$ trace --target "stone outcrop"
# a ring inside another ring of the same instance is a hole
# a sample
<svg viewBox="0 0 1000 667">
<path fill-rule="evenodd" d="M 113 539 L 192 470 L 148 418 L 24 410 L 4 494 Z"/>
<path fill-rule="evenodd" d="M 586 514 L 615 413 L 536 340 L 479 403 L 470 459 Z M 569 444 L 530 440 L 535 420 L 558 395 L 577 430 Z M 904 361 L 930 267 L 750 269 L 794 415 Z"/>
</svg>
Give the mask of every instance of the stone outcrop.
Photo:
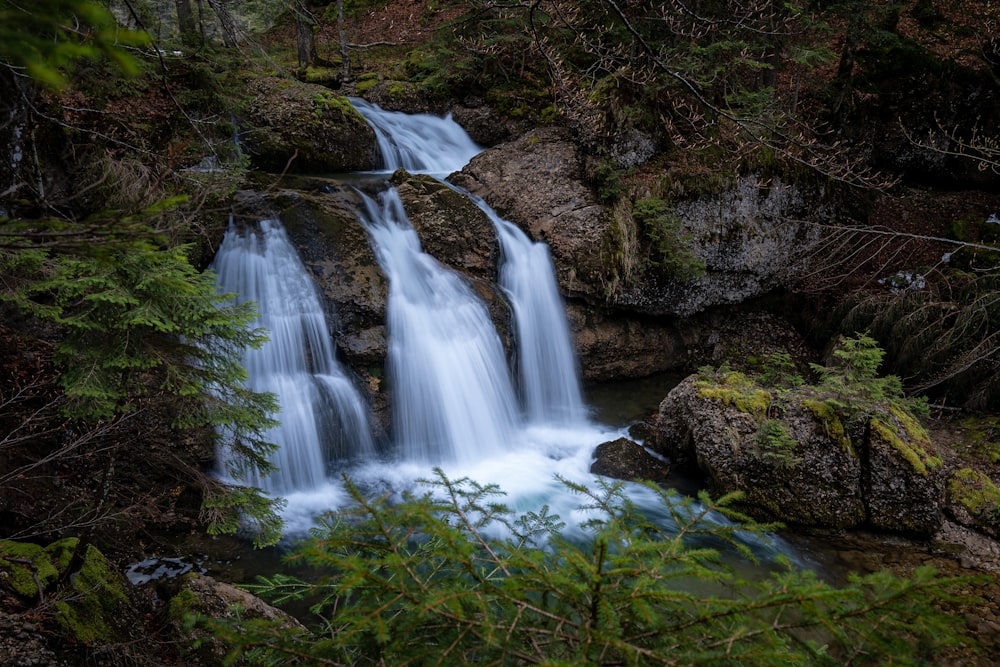
<svg viewBox="0 0 1000 667">
<path fill-rule="evenodd" d="M 649 244 L 627 210 L 624 215 L 611 211 L 599 201 L 587 179 L 587 159 L 567 130 L 543 127 L 479 155 L 450 180 L 481 197 L 505 217 L 522 227 L 532 237 L 550 245 L 563 295 L 585 298 L 588 302 L 649 315 L 690 315 L 718 305 L 739 303 L 766 293 L 781 284 L 820 236 L 820 228 L 801 220 L 823 218 L 822 194 L 783 183 L 778 178 L 762 179 L 753 173 L 714 194 L 679 200 L 670 213 L 680 224 L 672 233 L 684 240 L 685 252 L 694 262 L 705 266 L 703 275 L 687 279 L 672 278 L 649 270 Z"/>
<path fill-rule="evenodd" d="M 736 373 L 708 381 L 692 375 L 679 384 L 661 403 L 655 430 L 654 447 L 674 463 L 695 467 L 707 476 L 715 493 L 744 492 L 746 508 L 761 516 L 794 524 L 839 528 L 865 525 L 888 531 L 930 536 L 940 525 L 943 479 L 940 460 L 933 456 L 925 434 L 908 413 L 890 405 L 874 406 L 865 419 L 842 423 L 833 409 L 811 390 L 792 392 L 776 402 L 774 394 L 750 383 Z"/>
<path fill-rule="evenodd" d="M 286 228 L 304 263 L 316 280 L 326 302 L 331 307 L 330 317 L 340 350 L 354 366 L 381 365 L 385 352 L 385 307 L 387 296 L 387 284 L 369 243 L 367 235 L 356 214 L 360 201 L 356 193 L 345 185 L 319 179 L 303 179 L 292 183 L 296 189 L 275 188 L 270 192 L 243 192 L 238 194 L 236 210 L 249 221 L 255 221 L 267 216 L 277 216 Z"/>
<path fill-rule="evenodd" d="M 468 197 L 445 186 L 431 176 L 410 174 L 400 170 L 391 179 L 404 203 L 408 217 L 419 236 L 423 251 L 463 274 L 485 281 L 495 281 L 498 273 L 499 246 L 492 222 Z"/>
<path fill-rule="evenodd" d="M 533 239 L 546 242 L 550 247 L 562 293 L 566 296 L 584 296 L 599 300 L 605 269 L 606 224 L 602 220 L 603 208 L 583 181 L 583 164 L 582 157 L 568 130 L 557 128 L 543 128 L 529 133 L 514 141 L 484 152 L 475 158 L 460 172 L 449 177 L 454 183 L 481 197 L 503 217 L 519 225 Z"/>
<path fill-rule="evenodd" d="M 374 132 L 346 98 L 322 86 L 275 77 L 250 78 L 244 92 L 246 96 L 242 103 L 241 140 L 257 167 L 267 171 L 309 173 L 363 171 L 375 169 L 379 162 Z"/>
</svg>

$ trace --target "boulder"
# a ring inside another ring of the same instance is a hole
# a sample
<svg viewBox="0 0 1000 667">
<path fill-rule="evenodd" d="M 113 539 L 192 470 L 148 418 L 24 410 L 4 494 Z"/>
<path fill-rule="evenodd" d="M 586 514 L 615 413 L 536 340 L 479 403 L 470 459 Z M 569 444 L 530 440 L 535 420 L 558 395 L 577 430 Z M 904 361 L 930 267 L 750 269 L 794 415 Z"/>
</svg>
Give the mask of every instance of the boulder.
<svg viewBox="0 0 1000 667">
<path fill-rule="evenodd" d="M 167 615 L 175 631 L 191 650 L 185 657 L 191 664 L 218 665 L 230 664 L 225 660 L 230 648 L 212 632 L 197 627 L 191 628 L 188 624 L 188 618 L 192 614 L 225 621 L 250 622 L 270 622 L 279 626 L 284 634 L 308 633 L 307 629 L 292 616 L 244 590 L 202 574 L 188 574 L 180 579 L 172 591 L 162 588 L 157 592 L 167 599 Z"/>
<path fill-rule="evenodd" d="M 621 438 L 598 445 L 594 453 L 594 460 L 590 468 L 591 473 L 624 480 L 641 480 L 666 483 L 669 473 L 669 466 L 663 461 L 653 456 L 641 445 L 627 438 Z"/>
<path fill-rule="evenodd" d="M 589 187 L 584 184 L 583 159 L 568 130 L 550 127 L 532 131 L 516 140 L 486 151 L 477 156 L 460 172 L 449 177 L 452 182 L 481 197 L 503 217 L 518 225 L 533 239 L 546 242 L 550 247 L 561 291 L 564 296 L 584 296 L 600 301 L 606 274 L 604 252 L 608 225 L 601 219 L 604 210 Z"/>
<path fill-rule="evenodd" d="M 493 225 L 485 213 L 466 196 L 448 187 L 432 177 L 424 175 L 411 175 L 400 169 L 391 179 L 403 202 L 410 221 L 420 238 L 422 250 L 453 269 L 471 277 L 492 282 L 496 280 L 498 269 L 499 245 Z"/>
<path fill-rule="evenodd" d="M 786 390 L 779 399 L 777 393 L 757 386 L 740 373 L 729 373 L 709 380 L 693 374 L 680 383 L 661 403 L 655 427 L 654 448 L 674 463 L 696 468 L 706 475 L 715 494 L 743 491 L 747 510 L 765 518 L 795 524 L 832 528 L 847 528 L 865 525 L 895 532 L 930 536 L 940 526 L 943 489 L 940 459 L 936 458 L 923 430 L 908 413 L 891 404 L 874 406 L 864 417 L 844 424 L 834 409 L 811 389 Z"/>
<path fill-rule="evenodd" d="M 379 160 L 374 132 L 346 98 L 323 86 L 274 77 L 261 77 L 248 79 L 242 104 L 241 140 L 257 167 L 268 171 L 308 173 L 362 171 L 378 168 Z"/>
</svg>

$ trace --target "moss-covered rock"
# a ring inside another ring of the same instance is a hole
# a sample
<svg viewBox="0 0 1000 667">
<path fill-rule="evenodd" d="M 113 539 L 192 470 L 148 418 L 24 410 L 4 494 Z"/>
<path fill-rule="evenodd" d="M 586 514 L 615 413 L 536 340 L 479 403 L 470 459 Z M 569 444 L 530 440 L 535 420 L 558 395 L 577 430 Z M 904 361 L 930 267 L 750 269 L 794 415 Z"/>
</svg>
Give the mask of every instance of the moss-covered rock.
<svg viewBox="0 0 1000 667">
<path fill-rule="evenodd" d="M 725 372 L 712 379 L 699 380 L 697 384 L 699 397 L 715 401 L 720 401 L 727 406 L 760 419 L 766 415 L 773 399 L 771 393 L 757 386 L 743 374 L 738 372 Z"/>
<path fill-rule="evenodd" d="M 7 587 L 25 601 L 30 603 L 44 598 L 54 611 L 54 618 L 63 631 L 77 643 L 91 645 L 121 641 L 128 637 L 127 618 L 134 615 L 123 577 L 110 567 L 104 555 L 93 545 L 86 545 L 78 570 L 64 576 L 79 546 L 78 538 L 67 538 L 45 546 L 0 540 L 0 571 L 3 575 L 0 585 Z"/>
<path fill-rule="evenodd" d="M 904 533 L 930 534 L 940 526 L 942 520 L 941 505 L 943 498 L 942 459 L 934 454 L 927 432 L 914 416 L 897 403 L 891 402 L 875 410 L 868 423 L 868 438 L 865 445 L 866 468 L 863 489 L 869 523 L 876 528 Z"/>
<path fill-rule="evenodd" d="M 272 624 L 283 634 L 305 632 L 305 628 L 291 616 L 244 590 L 204 575 L 188 574 L 177 581 L 167 604 L 167 613 L 174 630 L 188 643 L 184 654 L 191 664 L 208 665 L 232 664 L 225 661 L 230 648 L 226 633 L 239 632 L 230 625 L 216 626 L 212 620 L 239 619 L 241 623 Z"/>
<path fill-rule="evenodd" d="M 962 523 L 994 537 L 1000 537 L 1000 488 L 989 475 L 980 470 L 967 467 L 955 470 L 948 479 L 947 486 L 950 513 Z"/>
<path fill-rule="evenodd" d="M 867 525 L 890 531 L 926 535 L 934 532 L 941 523 L 942 465 L 919 421 L 899 403 L 889 400 L 872 405 L 846 407 L 814 387 L 804 386 L 771 393 L 740 372 L 720 371 L 692 376 L 681 382 L 661 403 L 654 438 L 656 449 L 674 462 L 696 468 L 707 475 L 716 493 L 743 492 L 745 509 L 760 516 L 789 523 L 838 528 Z"/>
<path fill-rule="evenodd" d="M 374 132 L 346 98 L 322 86 L 271 77 L 249 78 L 241 92 L 241 137 L 255 165 L 265 170 L 315 173 L 371 170 L 379 165 Z"/>
</svg>

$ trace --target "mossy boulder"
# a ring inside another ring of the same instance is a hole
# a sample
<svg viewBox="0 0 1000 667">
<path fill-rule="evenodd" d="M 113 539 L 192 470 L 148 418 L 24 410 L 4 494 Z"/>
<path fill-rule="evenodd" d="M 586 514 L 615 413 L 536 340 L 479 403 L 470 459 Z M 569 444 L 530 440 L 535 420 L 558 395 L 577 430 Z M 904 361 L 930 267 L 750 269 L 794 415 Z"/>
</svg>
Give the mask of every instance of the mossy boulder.
<svg viewBox="0 0 1000 667">
<path fill-rule="evenodd" d="M 240 623 L 251 623 L 258 627 L 262 624 L 273 625 L 278 633 L 287 634 L 306 632 L 305 627 L 291 616 L 248 592 L 237 587 L 200 574 L 188 574 L 178 580 L 171 591 L 162 591 L 170 596 L 167 605 L 167 616 L 174 629 L 183 639 L 189 647 L 185 654 L 190 664 L 213 665 L 231 664 L 226 659 L 230 646 L 231 633 L 239 633 L 239 627 L 226 623 L 217 626 L 212 620 L 224 620 L 239 619 Z"/>
<path fill-rule="evenodd" d="M 93 545 L 85 546 L 79 568 L 67 576 L 66 572 L 79 545 L 78 538 L 67 538 L 44 546 L 5 540 L 0 543 L 0 587 L 6 588 L 25 604 L 33 604 L 43 600 L 51 605 L 54 619 L 66 635 L 79 644 L 92 645 L 124 641 L 129 635 L 131 622 L 127 620 L 136 616 L 122 576 L 110 566 L 103 554 Z"/>
<path fill-rule="evenodd" d="M 877 408 L 868 423 L 868 436 L 865 449 L 866 463 L 863 490 L 869 522 L 876 528 L 900 532 L 925 534 L 939 526 L 942 518 L 940 506 L 943 499 L 943 464 L 941 458 L 935 455 L 927 432 L 914 416 L 897 404 L 891 403 Z"/>
<path fill-rule="evenodd" d="M 964 467 L 951 472 L 947 484 L 949 513 L 961 523 L 995 538 L 1000 538 L 1000 486 L 987 473 L 974 468 Z"/>
<path fill-rule="evenodd" d="M 930 535 L 942 522 L 943 478 L 941 460 L 934 453 L 926 431 L 906 409 L 891 400 L 871 406 L 865 411 L 845 412 L 812 387 L 768 391 L 741 373 L 722 372 L 711 375 L 691 375 L 672 390 L 660 405 L 653 442 L 656 449 L 672 461 L 704 473 L 716 493 L 743 491 L 746 509 L 756 515 L 793 524 L 831 528 L 870 527 L 907 534 Z"/>
<path fill-rule="evenodd" d="M 301 173 L 345 172 L 377 169 L 379 159 L 374 132 L 346 98 L 323 86 L 274 77 L 249 78 L 241 94 L 241 139 L 256 166 L 269 171 Z"/>
</svg>

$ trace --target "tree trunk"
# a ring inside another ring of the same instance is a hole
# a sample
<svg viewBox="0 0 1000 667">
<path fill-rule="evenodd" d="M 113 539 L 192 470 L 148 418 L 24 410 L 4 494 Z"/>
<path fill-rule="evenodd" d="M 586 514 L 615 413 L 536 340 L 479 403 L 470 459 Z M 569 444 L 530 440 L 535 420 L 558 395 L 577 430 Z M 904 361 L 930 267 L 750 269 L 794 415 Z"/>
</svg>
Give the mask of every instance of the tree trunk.
<svg viewBox="0 0 1000 667">
<path fill-rule="evenodd" d="M 344 0 L 337 0 L 337 18 L 338 28 L 339 48 L 342 59 L 342 80 L 346 82 L 350 80 L 350 55 L 344 25 Z"/>
<path fill-rule="evenodd" d="M 299 68 L 305 68 L 311 66 L 316 63 L 317 57 L 315 39 L 311 17 L 302 3 L 298 3 L 295 9 L 296 27 L 296 37 Z"/>
<path fill-rule="evenodd" d="M 175 0 L 175 4 L 179 30 L 181 41 L 185 46 L 198 46 L 198 38 L 194 14 L 192 9 L 191 0 Z"/>
<path fill-rule="evenodd" d="M 239 37 L 239 30 L 234 19 L 227 6 L 227 0 L 208 0 L 210 6 L 219 20 L 224 44 L 228 48 L 234 48 L 238 45 Z"/>
</svg>

